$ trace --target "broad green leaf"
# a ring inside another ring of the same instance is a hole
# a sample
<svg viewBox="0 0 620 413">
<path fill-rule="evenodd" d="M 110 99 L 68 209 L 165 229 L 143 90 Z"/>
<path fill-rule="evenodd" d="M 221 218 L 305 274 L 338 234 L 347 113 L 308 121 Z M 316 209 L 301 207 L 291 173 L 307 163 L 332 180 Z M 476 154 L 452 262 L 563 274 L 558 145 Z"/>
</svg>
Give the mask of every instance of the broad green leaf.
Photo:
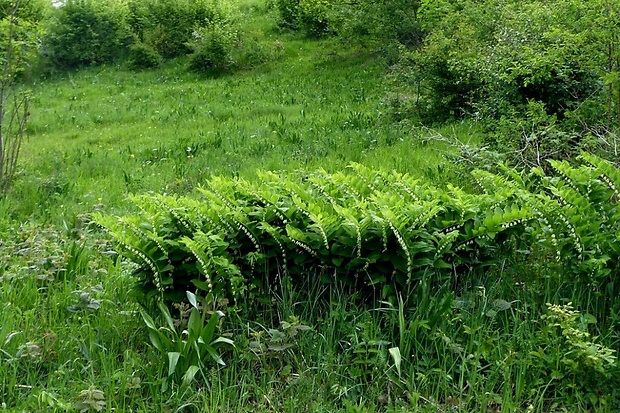
<svg viewBox="0 0 620 413">
<path fill-rule="evenodd" d="M 186 291 L 186 294 L 189 301 L 192 306 L 196 309 L 198 309 L 198 305 L 196 297 L 192 292 L 188 291 Z"/>
<path fill-rule="evenodd" d="M 165 346 L 162 343 L 160 339 L 160 333 L 156 330 L 150 330 L 149 328 L 149 337 L 151 342 L 156 349 L 162 352 L 166 350 Z"/>
<path fill-rule="evenodd" d="M 175 372 L 181 353 L 177 352 L 167 352 L 168 360 L 168 376 L 171 376 Z"/>
<path fill-rule="evenodd" d="M 597 322 L 597 321 L 596 317 L 589 313 L 585 313 L 581 315 L 581 319 L 582 323 L 589 324 L 596 324 Z"/>
<path fill-rule="evenodd" d="M 211 316 L 208 323 L 202 330 L 200 334 L 201 337 L 205 343 L 209 343 L 209 342 L 213 341 L 213 337 L 215 332 L 215 329 L 220 318 L 221 318 L 225 315 L 220 311 L 215 311 Z"/>
<path fill-rule="evenodd" d="M 390 355 L 392 356 L 394 363 L 398 373 L 399 377 L 401 376 L 401 365 L 402 359 L 399 347 L 393 347 L 388 350 Z"/>
<path fill-rule="evenodd" d="M 229 345 L 234 347 L 234 341 L 226 337 L 219 337 L 210 343 L 212 344 L 210 345 L 214 346 L 221 343 Z"/>
<path fill-rule="evenodd" d="M 169 310 L 165 305 L 162 301 L 158 302 L 158 307 L 160 310 L 167 324 L 171 331 L 175 331 L 175 326 L 173 321 Z"/>
<path fill-rule="evenodd" d="M 434 267 L 440 269 L 446 269 L 454 267 L 449 263 L 443 260 L 439 259 L 440 260 L 436 260 L 434 264 Z"/>
<path fill-rule="evenodd" d="M 214 361 L 218 364 L 222 366 L 224 366 L 226 365 L 224 361 L 221 358 L 215 351 L 212 347 L 207 345 L 206 348 L 206 350 Z"/>
<path fill-rule="evenodd" d="M 157 328 L 152 318 L 148 315 L 144 309 L 140 308 L 139 311 L 145 323 L 149 329 L 153 330 L 157 330 Z"/>
<path fill-rule="evenodd" d="M 332 264 L 338 267 L 342 266 L 343 262 L 344 262 L 344 258 L 342 257 L 333 257 L 332 260 Z"/>
<path fill-rule="evenodd" d="M 189 386 L 194 379 L 196 374 L 197 374 L 200 369 L 199 367 L 195 365 L 191 365 L 188 369 L 183 376 L 182 381 L 182 386 L 185 387 Z"/>
<path fill-rule="evenodd" d="M 203 348 L 204 349 L 206 349 L 207 345 L 203 342 L 202 341 L 200 337 L 199 337 L 197 341 L 192 341 L 194 342 L 189 343 L 193 349 L 194 351 L 189 353 L 192 360 L 197 359 L 201 365 L 203 364 L 202 359 Z"/>
<path fill-rule="evenodd" d="M 193 284 L 198 288 L 203 291 L 208 293 L 212 291 L 211 290 L 208 283 L 204 281 L 195 278 L 191 280 L 192 284 Z"/>
<path fill-rule="evenodd" d="M 188 339 L 191 343 L 195 341 L 201 336 L 202 328 L 202 320 L 199 311 L 195 308 L 193 308 L 190 313 L 190 315 L 187 326 L 188 331 L 189 335 Z"/>
</svg>

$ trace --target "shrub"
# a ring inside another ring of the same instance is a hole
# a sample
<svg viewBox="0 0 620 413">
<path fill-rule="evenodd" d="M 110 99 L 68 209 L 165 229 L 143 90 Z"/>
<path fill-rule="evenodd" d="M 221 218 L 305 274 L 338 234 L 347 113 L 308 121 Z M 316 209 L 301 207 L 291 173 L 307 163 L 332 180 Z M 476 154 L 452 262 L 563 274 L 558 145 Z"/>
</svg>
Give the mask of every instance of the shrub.
<svg viewBox="0 0 620 413">
<path fill-rule="evenodd" d="M 234 12 L 230 3 L 213 0 L 131 0 L 129 4 L 130 14 L 129 20 L 136 35 L 139 39 L 157 50 L 163 57 L 167 58 L 189 54 L 193 51 L 190 45 L 195 30 L 201 27 L 207 27 L 217 21 L 226 22 L 233 18 Z"/>
<path fill-rule="evenodd" d="M 352 40 L 364 42 L 369 39 L 379 42 L 398 42 L 410 46 L 418 45 L 422 36 L 418 16 L 420 2 L 404 0 L 364 0 L 352 2 L 339 2 L 331 0 L 274 0 L 274 5 L 278 13 L 278 22 L 279 26 L 286 29 L 303 31 L 306 36 L 313 37 L 320 37 L 332 32 Z"/>
<path fill-rule="evenodd" d="M 127 21 L 127 10 L 124 4 L 119 2 L 88 0 L 68 0 L 55 11 L 55 15 L 44 42 L 44 54 L 54 66 L 62 68 L 74 68 L 87 65 L 93 65 L 110 62 L 126 55 L 132 39 L 130 28 Z"/>
<path fill-rule="evenodd" d="M 397 87 L 401 95 L 410 95 L 415 96 L 415 115 L 423 122 L 429 124 L 441 122 L 451 118 L 463 118 L 475 112 L 474 105 L 480 101 L 484 91 L 482 79 L 479 72 L 472 70 L 465 61 L 454 62 L 450 57 L 452 53 L 447 45 L 451 40 L 443 39 L 433 43 L 429 42 L 421 49 L 412 51 L 401 48 L 398 64 L 392 67 L 394 71 L 394 77 L 401 80 Z"/>
<path fill-rule="evenodd" d="M 280 27 L 292 30 L 302 30 L 308 37 L 319 37 L 324 35 L 329 31 L 330 27 L 328 16 L 328 11 L 332 6 L 330 0 L 276 0 L 275 4 L 278 12 L 279 19 L 278 23 Z"/>
<path fill-rule="evenodd" d="M 557 115 L 547 115 L 546 107 L 543 103 L 535 101 L 529 101 L 520 114 L 515 110 L 507 113 L 500 118 L 486 124 L 486 130 L 485 143 L 492 149 L 505 153 L 508 161 L 511 165 L 520 168 L 537 166 L 547 168 L 549 159 L 573 159 L 578 156 L 582 146 L 578 135 L 564 131 L 557 119 Z"/>
<path fill-rule="evenodd" d="M 8 192 L 17 170 L 17 165 L 29 115 L 29 95 L 19 84 L 19 80 L 36 56 L 41 34 L 40 25 L 40 20 L 43 16 L 43 8 L 39 2 L 26 0 L 22 2 L 0 2 L 0 69 L 0 199 Z"/>
<path fill-rule="evenodd" d="M 155 68 L 159 66 L 163 60 L 161 55 L 151 46 L 141 42 L 137 42 L 130 47 L 129 56 L 129 61 L 128 61 L 130 68 L 138 70 L 143 69 Z"/>
<path fill-rule="evenodd" d="M 238 68 L 246 69 L 254 67 L 267 62 L 276 60 L 283 55 L 283 46 L 281 42 L 277 41 L 273 43 L 262 41 L 259 37 L 255 36 L 251 33 L 242 33 L 237 41 L 233 59 Z"/>
<path fill-rule="evenodd" d="M 300 0 L 275 0 L 275 6 L 277 10 L 279 19 L 278 24 L 280 27 L 288 29 L 295 30 L 299 29 L 300 21 L 299 23 L 300 13 Z"/>
<path fill-rule="evenodd" d="M 173 302 L 189 290 L 237 299 L 265 294 L 282 275 L 288 275 L 294 283 L 303 283 L 316 268 L 324 268 L 323 282 L 340 281 L 366 292 L 380 291 L 385 298 L 393 299 L 397 290 L 408 294 L 424 279 L 434 285 L 452 281 L 454 274 L 459 274 L 459 283 L 494 266 L 536 257 L 563 282 L 580 288 L 617 290 L 612 277 L 620 266 L 620 250 L 613 235 L 620 230 L 620 213 L 613 202 L 620 184 L 620 172 L 609 163 L 584 153 L 581 167 L 573 167 L 565 162 L 550 162 L 550 175 L 545 175 L 539 167 L 527 177 L 506 168 L 498 174 L 477 170 L 471 173 L 484 193 L 469 193 L 457 187 L 435 188 L 410 176 L 371 170 L 354 164 L 348 171 L 329 175 L 321 171 L 297 179 L 266 172 L 258 175 L 260 182 L 255 184 L 239 179 L 213 178 L 202 191 L 203 199 L 145 196 L 133 199 L 143 212 L 139 215 L 120 218 L 98 216 L 95 220 L 108 229 L 117 240 L 120 252 L 137 265 L 135 274 L 144 299 L 156 297 Z"/>
<path fill-rule="evenodd" d="M 328 11 L 331 6 L 329 0 L 299 0 L 299 19 L 301 28 L 308 37 L 320 37 L 328 33 L 330 26 L 328 19 Z"/>
<path fill-rule="evenodd" d="M 23 21 L 34 22 L 40 22 L 45 18 L 50 10 L 51 5 L 46 0 L 21 0 L 17 2 L 14 0 L 0 0 L 0 19 L 4 19 L 11 15 L 14 7 L 17 6 L 16 10 L 15 17 Z"/>
<path fill-rule="evenodd" d="M 197 71 L 202 71 L 214 73 L 219 73 L 228 71 L 235 65 L 235 61 L 233 57 L 233 52 L 237 41 L 238 35 L 236 31 L 227 25 L 220 23 L 213 23 L 208 27 L 204 27 L 194 31 L 194 40 L 189 43 L 193 53 L 190 59 L 190 69 Z"/>
<path fill-rule="evenodd" d="M 482 117 L 498 118 L 509 113 L 514 107 L 518 112 L 532 100 L 542 103 L 547 113 L 562 119 L 566 112 L 577 109 L 584 100 L 601 92 L 599 72 L 603 69 L 600 50 L 592 47 L 593 42 L 588 39 L 590 28 L 589 21 L 601 13 L 600 7 L 586 6 L 581 2 L 558 0 L 550 3 L 530 2 L 504 2 L 489 0 L 481 3 L 465 1 L 448 2 L 437 0 L 425 4 L 420 13 L 421 26 L 430 31 L 421 49 L 404 53 L 400 67 L 413 78 L 420 94 L 419 116 L 425 121 L 470 115 Z"/>
<path fill-rule="evenodd" d="M 394 42 L 411 47 L 418 46 L 422 38 L 422 32 L 418 12 L 420 5 L 420 1 L 398 0 L 364 0 L 353 2 L 342 2 L 335 5 L 335 10 L 331 17 L 331 22 L 338 34 L 353 40 L 364 42 L 369 40 L 380 46 Z"/>
<path fill-rule="evenodd" d="M 594 329 L 597 320 L 592 314 L 583 314 L 573 308 L 572 303 L 561 305 L 546 303 L 547 311 L 541 318 L 540 328 L 534 335 L 523 352 L 528 368 L 526 374 L 531 382 L 546 374 L 551 376 L 547 391 L 549 395 L 557 394 L 571 401 L 573 406 L 587 406 L 597 410 L 608 410 L 613 403 L 614 398 L 613 394 L 617 386 L 618 368 L 616 351 L 600 343 L 597 337 L 592 337 L 589 331 Z"/>
<path fill-rule="evenodd" d="M 4 57 L 0 69 L 2 76 L 20 76 L 35 62 L 43 33 L 43 22 L 47 14 L 48 8 L 43 0 L 22 0 L 18 2 L 5 0 L 0 0 L 0 53 Z"/>
<path fill-rule="evenodd" d="M 190 57 L 189 66 L 191 70 L 215 74 L 227 72 L 239 69 L 248 69 L 269 61 L 277 59 L 282 51 L 282 45 L 277 42 L 272 44 L 264 41 L 250 31 L 238 31 L 236 25 L 229 22 L 216 21 L 194 31 L 192 41 L 188 43 L 193 52 Z"/>
</svg>

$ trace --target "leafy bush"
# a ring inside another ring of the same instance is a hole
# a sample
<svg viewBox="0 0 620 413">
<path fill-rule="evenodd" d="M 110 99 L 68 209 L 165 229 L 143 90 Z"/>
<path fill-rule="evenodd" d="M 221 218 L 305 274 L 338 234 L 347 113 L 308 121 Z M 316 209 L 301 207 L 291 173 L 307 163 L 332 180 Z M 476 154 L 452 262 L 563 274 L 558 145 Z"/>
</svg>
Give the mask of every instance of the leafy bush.
<svg viewBox="0 0 620 413">
<path fill-rule="evenodd" d="M 338 34 L 350 39 L 364 42 L 370 40 L 381 46 L 395 42 L 410 47 L 418 46 L 422 39 L 423 34 L 418 14 L 420 6 L 420 1 L 398 0 L 363 0 L 354 2 L 340 2 L 333 5 L 335 9 L 330 16 Z"/>
<path fill-rule="evenodd" d="M 299 0 L 299 20 L 301 28 L 308 37 L 320 37 L 324 35 L 329 31 L 330 27 L 328 19 L 328 12 L 331 6 L 330 1 L 326 0 Z"/>
<path fill-rule="evenodd" d="M 0 0 L 0 19 L 4 19 L 11 15 L 14 7 L 17 6 L 15 17 L 23 21 L 38 22 L 44 19 L 51 7 L 51 6 L 46 0 L 21 0 L 17 2 L 14 0 Z"/>
<path fill-rule="evenodd" d="M 592 40 L 591 23 L 606 12 L 604 2 L 578 2 L 570 0 L 559 0 L 543 3 L 535 1 L 521 2 L 506 2 L 491 0 L 481 2 L 437 0 L 425 3 L 420 12 L 421 26 L 429 31 L 422 48 L 404 53 L 401 68 L 413 79 L 420 95 L 419 114 L 423 120 L 440 120 L 450 117 L 472 116 L 498 118 L 516 108 L 517 112 L 531 100 L 541 102 L 549 115 L 557 115 L 560 121 L 567 112 L 577 110 L 583 101 L 600 95 L 602 75 L 609 69 L 609 60 L 603 57 L 606 49 Z M 606 29 L 601 29 L 595 37 L 601 35 Z"/>
<path fill-rule="evenodd" d="M 61 7 L 57 8 L 45 40 L 43 53 L 52 65 L 62 68 L 74 68 L 87 65 L 94 65 L 113 61 L 126 55 L 132 39 L 130 28 L 127 21 L 127 10 L 124 3 L 119 2 L 88 0 L 67 0 Z"/>
<path fill-rule="evenodd" d="M 297 30 L 299 28 L 300 6 L 300 0 L 275 0 L 275 6 L 277 10 L 279 18 L 278 23 L 280 27 L 293 30 Z"/>
<path fill-rule="evenodd" d="M 264 41 L 250 32 L 242 31 L 237 31 L 236 26 L 230 23 L 214 22 L 208 26 L 198 29 L 193 33 L 194 37 L 192 41 L 188 43 L 193 51 L 189 61 L 190 70 L 215 74 L 233 71 L 239 69 L 248 69 L 269 61 L 275 60 L 282 54 L 282 45 L 278 42 L 272 44 Z"/>
<path fill-rule="evenodd" d="M 381 1 L 377 0 L 365 0 L 353 2 L 341 2 L 330 0 L 274 0 L 274 5 L 278 13 L 278 23 L 280 27 L 292 30 L 300 30 L 310 37 L 319 37 L 329 33 L 336 33 L 351 40 L 364 42 L 369 39 L 383 43 L 399 42 L 408 46 L 417 46 L 422 38 L 422 33 L 418 17 L 419 1 L 396 0 Z"/>
<path fill-rule="evenodd" d="M 3 57 L 3 63 L 1 71 L 4 78 L 8 76 L 21 76 L 36 59 L 43 31 L 43 22 L 47 15 L 48 5 L 42 0 L 23 0 L 19 2 L 4 0 L 0 2 L 0 53 Z"/>
<path fill-rule="evenodd" d="M 135 34 L 141 41 L 155 48 L 160 54 L 166 58 L 189 54 L 193 50 L 189 45 L 193 38 L 193 33 L 200 28 L 208 27 L 217 22 L 227 22 L 233 18 L 234 12 L 231 4 L 225 1 L 211 0 L 130 0 L 129 5 L 130 13 L 129 20 Z"/>
<path fill-rule="evenodd" d="M 502 176 L 479 170 L 471 173 L 485 193 L 473 194 L 452 186 L 443 189 L 435 188 L 409 176 L 370 170 L 354 164 L 347 173 L 328 174 L 320 172 L 295 180 L 269 173 L 259 173 L 260 183 L 254 184 L 241 180 L 212 179 L 201 192 L 205 200 L 156 196 L 134 197 L 144 214 L 120 218 L 98 216 L 97 221 L 108 229 L 117 240 L 121 252 L 137 264 L 136 273 L 145 298 L 160 297 L 172 302 L 189 290 L 198 288 L 206 293 L 237 299 L 247 294 L 260 294 L 268 290 L 279 273 L 288 275 L 296 282 L 318 267 L 325 268 L 325 283 L 336 279 L 362 289 L 380 289 L 385 297 L 394 297 L 396 290 L 408 291 L 425 278 L 437 283 L 451 279 L 454 273 L 478 272 L 504 261 L 524 259 L 530 256 L 541 258 L 550 271 L 572 275 L 571 281 L 595 289 L 611 283 L 609 277 L 620 265 L 620 250 L 612 235 L 620 229 L 620 214 L 609 200 L 617 196 L 620 174 L 611 164 L 585 153 L 581 155 L 584 164 L 577 168 L 561 162 L 550 162 L 555 176 L 546 176 L 537 168 L 526 178 L 507 168 Z"/>
<path fill-rule="evenodd" d="M 530 350 L 524 349 L 528 366 L 527 373 L 533 383 L 538 377 L 551 376 L 546 392 L 561 395 L 566 399 L 573 399 L 573 405 L 596 406 L 608 406 L 613 403 L 612 394 L 617 384 L 613 376 L 617 377 L 618 371 L 616 351 L 597 342 L 596 337 L 591 337 L 590 326 L 597 323 L 596 318 L 590 314 L 582 314 L 573 308 L 572 303 L 557 305 L 546 303 L 546 313 L 541 316 L 541 326 L 529 343 Z"/>
<path fill-rule="evenodd" d="M 194 37 L 193 41 L 189 43 L 193 52 L 190 59 L 190 69 L 197 71 L 203 71 L 215 73 L 229 71 L 236 63 L 233 56 L 234 50 L 238 41 L 238 33 L 230 26 L 219 22 L 215 22 L 206 27 L 201 28 L 194 31 Z"/>
<path fill-rule="evenodd" d="M 16 174 L 18 162 L 29 116 L 29 93 L 22 88 L 19 81 L 35 58 L 38 50 L 41 34 L 40 21 L 43 17 L 44 9 L 40 2 L 33 1 L 15 2 L 2 1 L 0 5 L 0 71 L 0 198 L 6 195 Z"/>
<path fill-rule="evenodd" d="M 138 42 L 131 45 L 129 52 L 129 66 L 133 69 L 146 69 L 158 67 L 162 62 L 163 58 L 154 48 L 141 42 Z"/>
<path fill-rule="evenodd" d="M 398 64 L 394 66 L 396 78 L 400 79 L 398 89 L 401 95 L 415 95 L 415 116 L 426 124 L 442 122 L 451 118 L 462 118 L 473 113 L 475 103 L 481 101 L 484 92 L 483 81 L 477 71 L 469 69 L 464 62 L 454 62 L 450 59 L 451 53 L 447 45 L 451 40 L 444 39 L 431 43 L 430 41 L 421 49 L 412 51 L 402 48 Z"/>
<path fill-rule="evenodd" d="M 278 12 L 279 18 L 278 25 L 283 28 L 293 30 L 302 30 L 308 37 L 319 37 L 325 34 L 329 31 L 330 27 L 328 16 L 328 12 L 332 6 L 330 0 L 276 0 L 275 4 Z"/>
<path fill-rule="evenodd" d="M 504 154 L 511 165 L 521 167 L 538 165 L 546 168 L 548 158 L 573 159 L 583 148 L 609 158 L 617 153 L 617 138 L 620 125 L 620 96 L 617 92 L 620 67 L 620 56 L 617 38 L 611 35 L 620 18 L 620 5 L 606 1 L 581 2 L 573 0 L 555 0 L 550 2 L 528 1 L 524 2 L 489 0 L 483 2 L 432 0 L 422 3 L 418 11 L 419 27 L 426 35 L 420 48 L 411 48 L 400 44 L 398 62 L 392 66 L 395 86 L 389 101 L 389 111 L 396 120 L 411 119 L 428 124 L 436 124 L 452 118 L 471 118 L 483 124 L 488 136 L 486 142 L 493 150 Z"/>
<path fill-rule="evenodd" d="M 499 119 L 493 122 L 488 122 L 486 126 L 485 142 L 490 148 L 505 154 L 508 162 L 513 166 L 520 168 L 537 166 L 547 168 L 549 159 L 573 159 L 579 155 L 581 149 L 587 149 L 581 143 L 578 135 L 564 131 L 557 119 L 557 115 L 547 115 L 546 107 L 542 102 L 530 101 L 521 113 L 516 113 L 516 109 L 505 114 Z"/>
<path fill-rule="evenodd" d="M 237 67 L 245 69 L 255 67 L 266 62 L 275 61 L 283 55 L 284 48 L 281 42 L 277 41 L 272 43 L 261 40 L 259 36 L 256 36 L 251 33 L 240 33 L 236 43 L 236 47 L 233 55 L 233 59 Z"/>
</svg>

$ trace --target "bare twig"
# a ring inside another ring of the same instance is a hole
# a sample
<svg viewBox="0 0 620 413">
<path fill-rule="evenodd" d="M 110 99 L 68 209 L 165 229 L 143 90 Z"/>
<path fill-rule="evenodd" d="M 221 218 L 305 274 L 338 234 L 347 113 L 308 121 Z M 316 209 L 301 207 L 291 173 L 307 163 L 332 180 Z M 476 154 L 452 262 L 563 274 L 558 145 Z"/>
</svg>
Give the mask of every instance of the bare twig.
<svg viewBox="0 0 620 413">
<path fill-rule="evenodd" d="M 15 51 L 17 15 L 20 5 L 20 0 L 16 0 L 8 16 L 8 28 L 4 56 L 2 56 L 2 71 L 0 81 L 0 196 L 5 195 L 8 191 L 17 168 L 17 163 L 26 129 L 29 112 L 29 103 L 27 94 L 19 91 L 16 77 L 19 67 L 23 63 L 19 54 Z"/>
</svg>

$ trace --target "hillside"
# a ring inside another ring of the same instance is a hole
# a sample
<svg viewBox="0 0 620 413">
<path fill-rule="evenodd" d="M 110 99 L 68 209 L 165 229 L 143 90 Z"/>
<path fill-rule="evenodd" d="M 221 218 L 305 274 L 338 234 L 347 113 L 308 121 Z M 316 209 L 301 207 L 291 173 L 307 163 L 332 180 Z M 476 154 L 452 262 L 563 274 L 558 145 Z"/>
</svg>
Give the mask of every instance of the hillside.
<svg viewBox="0 0 620 413">
<path fill-rule="evenodd" d="M 335 3 L 330 1 L 256 0 L 209 2 L 137 0 L 100 2 L 69 0 L 52 8 L 46 1 L 30 0 L 22 21 L 44 22 L 36 60 L 17 76 L 16 91 L 29 93 L 27 128 L 10 190 L 0 197 L 0 410 L 14 411 L 405 412 L 612 412 L 620 408 L 618 349 L 618 287 L 620 215 L 617 205 L 620 176 L 615 157 L 617 93 L 615 51 L 596 60 L 597 47 L 614 42 L 604 29 L 617 14 L 610 4 L 606 19 L 590 20 L 604 4 L 569 2 L 578 21 L 542 2 L 471 2 L 385 2 Z M 107 54 L 89 55 L 87 32 L 74 41 L 86 15 L 101 23 L 93 38 Z M 186 26 L 171 18 L 175 7 L 201 16 L 204 27 Z M 104 32 L 119 38 L 106 44 L 100 37 Z M 0 17 L 7 23 L 6 6 L 0 2 Z M 485 13 L 503 17 L 492 25 Z M 533 16 L 524 28 L 521 13 Z"/>
</svg>

